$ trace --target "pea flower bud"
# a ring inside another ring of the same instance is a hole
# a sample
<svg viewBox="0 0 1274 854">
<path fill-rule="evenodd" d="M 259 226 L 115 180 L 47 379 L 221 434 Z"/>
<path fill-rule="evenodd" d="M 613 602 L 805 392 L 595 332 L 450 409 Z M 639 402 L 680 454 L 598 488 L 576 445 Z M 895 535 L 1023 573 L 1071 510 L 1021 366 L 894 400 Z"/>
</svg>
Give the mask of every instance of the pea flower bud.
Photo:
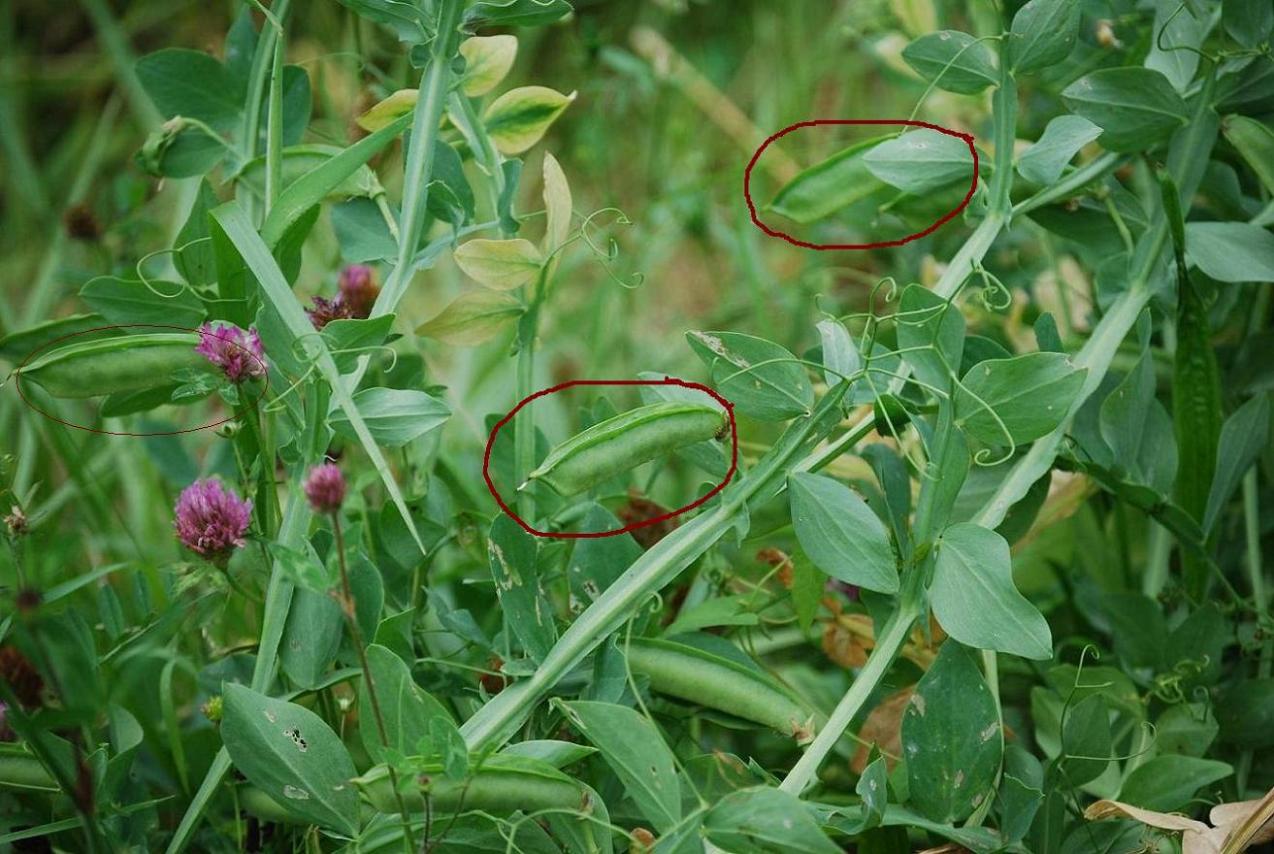
<svg viewBox="0 0 1274 854">
<path fill-rule="evenodd" d="M 339 510 L 345 497 L 346 485 L 342 472 L 336 464 L 327 463 L 315 467 L 311 470 L 304 483 L 304 491 L 311 506 L 317 513 L 333 513 Z"/>
</svg>

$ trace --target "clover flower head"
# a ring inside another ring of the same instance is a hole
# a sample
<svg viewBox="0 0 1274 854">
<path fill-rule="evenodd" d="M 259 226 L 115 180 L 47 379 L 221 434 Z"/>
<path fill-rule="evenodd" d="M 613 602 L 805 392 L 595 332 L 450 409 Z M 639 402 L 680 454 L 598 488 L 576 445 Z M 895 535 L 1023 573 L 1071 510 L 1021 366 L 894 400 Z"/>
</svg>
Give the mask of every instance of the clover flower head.
<svg viewBox="0 0 1274 854">
<path fill-rule="evenodd" d="M 331 513 L 339 510 L 345 497 L 346 485 L 342 472 L 336 464 L 326 463 L 315 467 L 311 470 L 304 483 L 304 491 L 311 506 L 317 513 Z"/>
<path fill-rule="evenodd" d="M 241 498 L 231 489 L 226 488 L 216 479 L 197 480 L 182 491 L 175 506 L 175 528 L 178 539 L 188 548 L 215 563 L 224 564 L 235 549 L 245 544 L 244 537 L 250 524 L 252 502 Z"/>
<path fill-rule="evenodd" d="M 340 274 L 339 283 L 340 300 L 348 309 L 352 317 L 367 318 L 379 293 L 379 288 L 375 282 L 373 269 L 369 265 L 356 264 L 345 267 Z"/>
<path fill-rule="evenodd" d="M 245 331 L 232 324 L 205 324 L 199 328 L 201 339 L 196 351 L 222 370 L 227 378 L 234 383 L 240 383 L 251 378 L 265 375 L 264 353 L 260 338 L 255 328 Z"/>
<path fill-rule="evenodd" d="M 314 328 L 321 331 L 331 321 L 350 317 L 348 308 L 339 297 L 330 299 L 314 295 L 312 299 L 312 306 L 305 310 Z"/>
</svg>

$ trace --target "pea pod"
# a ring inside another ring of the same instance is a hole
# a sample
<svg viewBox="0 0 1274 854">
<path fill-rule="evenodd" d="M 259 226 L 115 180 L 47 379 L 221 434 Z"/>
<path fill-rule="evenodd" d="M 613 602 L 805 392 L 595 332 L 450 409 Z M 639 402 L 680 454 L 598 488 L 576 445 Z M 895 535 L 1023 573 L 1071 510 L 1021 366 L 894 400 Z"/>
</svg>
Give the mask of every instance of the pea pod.
<svg viewBox="0 0 1274 854">
<path fill-rule="evenodd" d="M 98 314 L 77 314 L 38 324 L 0 337 L 0 357 L 18 363 L 31 354 L 60 339 L 75 336 L 75 344 L 94 339 L 119 336 L 121 331 L 109 325 L 107 320 Z"/>
<path fill-rule="evenodd" d="M 201 336 L 193 333 L 159 333 L 132 335 L 74 343 L 54 349 L 19 369 L 21 378 L 35 382 L 56 398 L 83 398 L 143 390 L 172 383 L 174 373 L 183 369 L 213 370 L 212 364 L 195 351 Z"/>
<path fill-rule="evenodd" d="M 784 687 L 760 672 L 692 646 L 660 639 L 631 639 L 627 648 L 627 659 L 633 673 L 648 676 L 652 690 L 768 726 L 803 743 L 812 740 L 818 716 Z"/>
<path fill-rule="evenodd" d="M 526 757 L 496 755 L 487 758 L 476 772 L 464 779 L 449 780 L 442 776 L 442 768 L 426 769 L 423 774 L 431 780 L 428 789 L 430 809 L 443 812 L 462 806 L 466 810 L 482 810 L 497 814 L 548 809 L 581 809 L 587 800 L 588 790 L 582 784 L 547 763 Z M 356 780 L 369 803 L 379 811 L 393 813 L 399 811 L 385 765 L 373 768 Z M 424 811 L 425 805 L 423 788 L 404 793 L 405 805 L 412 811 Z"/>
<path fill-rule="evenodd" d="M 619 474 L 667 453 L 720 435 L 727 425 L 726 413 L 720 407 L 684 401 L 665 401 L 633 409 L 596 424 L 553 448 L 540 466 L 530 473 L 528 481 L 542 481 L 560 495 L 569 496 L 582 492 Z"/>
</svg>

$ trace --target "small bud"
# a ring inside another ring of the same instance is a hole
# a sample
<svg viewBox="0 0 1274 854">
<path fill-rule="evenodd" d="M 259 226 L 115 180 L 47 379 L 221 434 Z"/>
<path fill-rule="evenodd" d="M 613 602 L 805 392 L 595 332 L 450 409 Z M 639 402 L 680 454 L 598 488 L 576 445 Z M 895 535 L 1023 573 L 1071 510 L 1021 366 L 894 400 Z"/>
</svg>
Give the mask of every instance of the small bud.
<svg viewBox="0 0 1274 854">
<path fill-rule="evenodd" d="M 339 467 L 331 462 L 312 468 L 305 481 L 304 488 L 306 497 L 314 511 L 320 513 L 333 513 L 339 511 L 345 497 L 346 487 L 344 478 Z"/>
<path fill-rule="evenodd" d="M 653 849 L 656 838 L 651 831 L 643 827 L 635 827 L 630 834 L 630 843 L 629 854 L 649 854 Z"/>
<path fill-rule="evenodd" d="M 28 519 L 20 507 L 16 505 L 13 505 L 9 514 L 4 517 L 4 521 L 10 536 L 15 538 L 25 535 L 29 530 L 29 526 Z"/>
<path fill-rule="evenodd" d="M 68 236 L 75 240 L 96 241 L 101 237 L 102 229 L 100 224 L 92 209 L 86 203 L 80 203 L 68 208 L 64 214 L 64 223 Z"/>
<path fill-rule="evenodd" d="M 215 695 L 202 705 L 201 711 L 210 722 L 217 724 L 221 722 L 223 715 L 223 697 L 220 695 Z"/>
<path fill-rule="evenodd" d="M 1115 34 L 1113 27 L 1112 22 L 1106 19 L 1099 19 L 1095 25 L 1095 38 L 1098 44 L 1103 47 L 1117 49 L 1123 47 L 1122 43 Z"/>
<path fill-rule="evenodd" d="M 15 601 L 16 608 L 19 613 L 26 614 L 31 614 L 39 607 L 42 601 L 42 597 L 39 591 L 34 588 L 24 588 L 19 590 L 16 596 Z"/>
</svg>

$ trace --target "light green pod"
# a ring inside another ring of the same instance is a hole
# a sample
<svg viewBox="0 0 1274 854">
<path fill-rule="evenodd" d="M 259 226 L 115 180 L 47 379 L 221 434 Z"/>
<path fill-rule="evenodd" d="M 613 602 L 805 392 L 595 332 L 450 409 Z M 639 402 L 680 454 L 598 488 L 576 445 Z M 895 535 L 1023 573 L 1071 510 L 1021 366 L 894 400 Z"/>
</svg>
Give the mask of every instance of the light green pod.
<svg viewBox="0 0 1274 854">
<path fill-rule="evenodd" d="M 715 437 L 725 429 L 727 422 L 725 410 L 715 406 L 683 401 L 666 401 L 633 409 L 596 424 L 553 448 L 540 466 L 530 473 L 528 481 L 542 481 L 560 495 L 569 496 L 582 492 L 623 472 L 675 450 Z"/>
<path fill-rule="evenodd" d="M 19 370 L 21 378 L 35 382 L 56 398 L 86 398 L 148 389 L 173 383 L 175 373 L 184 369 L 213 370 L 211 363 L 195 351 L 201 336 L 192 332 L 130 335 L 75 343 L 53 349 Z"/>
<path fill-rule="evenodd" d="M 124 333 L 111 325 L 99 314 L 78 314 L 49 321 L 0 337 L 0 358 L 19 363 L 32 353 L 62 338 L 74 337 L 73 343 L 81 343 L 100 338 L 116 337 Z"/>
</svg>

